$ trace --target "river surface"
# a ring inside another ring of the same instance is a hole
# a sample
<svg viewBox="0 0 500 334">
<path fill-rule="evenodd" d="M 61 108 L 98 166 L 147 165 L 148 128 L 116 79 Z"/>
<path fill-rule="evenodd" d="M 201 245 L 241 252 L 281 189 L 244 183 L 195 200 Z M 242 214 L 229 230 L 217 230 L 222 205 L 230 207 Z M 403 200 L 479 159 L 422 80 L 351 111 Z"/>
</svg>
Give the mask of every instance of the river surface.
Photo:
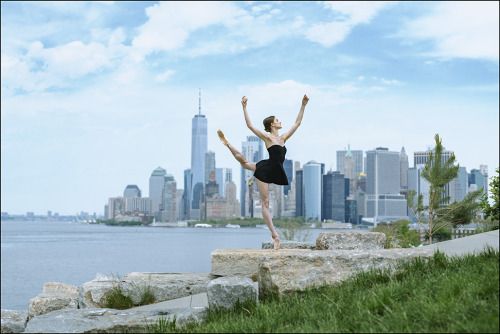
<svg viewBox="0 0 500 334">
<path fill-rule="evenodd" d="M 134 226 L 128 227 L 53 221 L 1 221 L 1 309 L 27 310 L 29 299 L 41 293 L 44 282 L 60 282 L 78 286 L 95 278 L 97 274 L 122 276 L 131 272 L 211 272 L 211 251 L 223 248 L 247 248 L 260 249 L 263 242 L 271 241 L 270 234 L 267 228 L 178 228 Z M 323 229 L 310 229 L 304 241 L 313 242 Z"/>
</svg>

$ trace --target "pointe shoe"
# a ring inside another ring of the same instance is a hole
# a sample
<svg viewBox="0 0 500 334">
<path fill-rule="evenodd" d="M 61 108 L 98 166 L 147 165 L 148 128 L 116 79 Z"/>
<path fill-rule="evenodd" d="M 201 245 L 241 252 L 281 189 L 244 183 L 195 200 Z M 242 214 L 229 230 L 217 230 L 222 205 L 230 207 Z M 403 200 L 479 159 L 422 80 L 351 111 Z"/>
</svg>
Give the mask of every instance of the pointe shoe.
<svg viewBox="0 0 500 334">
<path fill-rule="evenodd" d="M 217 131 L 218 136 L 222 143 L 226 146 L 228 146 L 228 142 L 223 133 L 220 129 L 218 130 Z"/>
<path fill-rule="evenodd" d="M 276 238 L 272 237 L 274 250 L 279 250 L 281 245 L 281 243 L 279 237 Z"/>
</svg>

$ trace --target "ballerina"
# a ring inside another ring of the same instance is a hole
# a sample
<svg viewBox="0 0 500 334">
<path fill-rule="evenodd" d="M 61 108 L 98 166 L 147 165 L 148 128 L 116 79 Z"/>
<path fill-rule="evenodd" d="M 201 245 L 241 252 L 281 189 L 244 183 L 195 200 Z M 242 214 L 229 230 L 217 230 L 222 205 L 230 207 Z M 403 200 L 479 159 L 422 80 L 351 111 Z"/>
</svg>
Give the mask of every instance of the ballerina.
<svg viewBox="0 0 500 334">
<path fill-rule="evenodd" d="M 273 224 L 269 208 L 269 184 L 288 185 L 288 180 L 283 165 L 285 159 L 286 151 L 285 143 L 295 132 L 301 124 L 305 108 L 309 100 L 308 95 L 304 95 L 299 113 L 293 126 L 281 136 L 278 131 L 282 128 L 281 122 L 274 116 L 270 116 L 264 119 L 263 124 L 266 132 L 263 132 L 253 126 L 249 118 L 246 108 L 248 99 L 244 95 L 241 102 L 247 127 L 257 136 L 263 140 L 269 153 L 269 159 L 263 160 L 256 163 L 252 163 L 247 161 L 241 152 L 229 143 L 221 130 L 217 131 L 219 138 L 225 146 L 227 146 L 233 155 L 243 168 L 253 171 L 260 194 L 262 206 L 262 213 L 264 221 L 270 230 L 273 242 L 273 248 L 276 250 L 280 248 L 280 238 Z"/>
</svg>

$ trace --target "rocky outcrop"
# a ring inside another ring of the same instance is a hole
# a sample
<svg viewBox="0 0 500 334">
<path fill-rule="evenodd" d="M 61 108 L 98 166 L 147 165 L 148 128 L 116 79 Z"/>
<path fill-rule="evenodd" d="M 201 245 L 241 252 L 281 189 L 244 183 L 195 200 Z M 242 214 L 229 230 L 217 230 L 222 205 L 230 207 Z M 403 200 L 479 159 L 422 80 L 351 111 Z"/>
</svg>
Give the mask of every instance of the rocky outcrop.
<svg viewBox="0 0 500 334">
<path fill-rule="evenodd" d="M 331 250 L 335 249 L 344 250 L 364 250 L 383 249 L 386 238 L 385 234 L 380 232 L 366 232 L 356 231 L 342 232 L 330 232 L 320 233 L 316 240 L 316 250 Z"/>
<path fill-rule="evenodd" d="M 294 241 L 285 240 L 281 241 L 281 249 L 315 249 L 316 245 L 312 243 L 310 243 L 295 241 Z M 272 242 L 263 242 L 262 245 L 262 249 L 273 249 L 273 245 L 274 246 Z"/>
<path fill-rule="evenodd" d="M 429 257 L 433 254 L 431 250 L 421 248 L 407 249 L 398 249 L 358 250 L 311 250 L 303 249 L 261 250 L 235 249 L 215 250 L 212 254 L 212 274 L 222 276 L 244 276 L 257 279 L 259 283 L 259 295 L 263 297 L 275 294 L 279 295 L 294 290 L 302 290 L 308 287 L 326 284 L 334 284 L 343 280 L 358 272 L 375 268 L 389 267 L 401 260 L 419 256 Z"/>
<path fill-rule="evenodd" d="M 42 294 L 30 300 L 29 313 L 2 310 L 2 332 L 21 332 L 26 326 L 26 332 L 110 332 L 151 332 L 151 328 L 159 319 L 176 320 L 176 325 L 181 326 L 191 321 L 202 321 L 209 305 L 215 308 L 232 308 L 237 301 L 244 302 L 248 301 L 257 302 L 259 297 L 264 298 L 323 285 L 333 285 L 345 280 L 357 273 L 375 268 L 391 268 L 399 262 L 416 257 L 431 257 L 434 251 L 429 247 L 406 249 L 382 249 L 386 236 L 377 232 L 323 232 L 314 244 L 295 242 L 283 242 L 281 250 L 267 249 L 232 249 L 216 250 L 212 252 L 212 273 L 130 273 L 121 278 L 98 275 L 94 280 L 83 284 L 81 288 L 61 283 L 45 283 Z M 155 304 L 122 310 L 104 309 L 106 296 L 117 287 L 136 304 L 140 302 L 144 292 L 148 290 L 153 295 Z M 271 243 L 263 243 L 262 248 L 271 247 Z M 26 325 L 29 314 L 30 319 Z"/>
<path fill-rule="evenodd" d="M 78 287 L 67 284 L 55 282 L 49 282 L 44 284 L 42 293 L 29 300 L 28 315 L 29 318 L 56 310 L 67 308 L 71 308 L 75 309 L 79 307 L 79 296 L 80 292 Z"/>
<path fill-rule="evenodd" d="M 107 294 L 114 288 L 120 288 L 124 295 L 131 297 L 134 304 L 139 304 L 143 295 L 146 290 L 153 294 L 155 302 L 159 302 L 183 297 L 204 292 L 208 283 L 212 278 L 209 273 L 154 273 L 132 272 L 120 279 L 109 277 L 98 276 L 93 280 L 83 284 L 83 301 L 86 307 L 105 307 L 105 302 Z"/>
<path fill-rule="evenodd" d="M 116 333 L 120 332 L 137 333 L 145 333 L 152 332 L 151 326 L 156 324 L 159 319 L 171 320 L 176 319 L 176 325 L 181 327 L 189 322 L 196 321 L 202 321 L 205 316 L 208 303 L 206 293 L 204 293 L 175 300 L 123 310 L 118 310 L 103 308 L 67 309 L 55 311 L 35 317 L 28 322 L 25 333 L 86 333 L 90 332 L 107 333 Z"/>
<path fill-rule="evenodd" d="M 11 310 L 6 310 L 2 309 L 1 312 L 1 330 L 0 328 L 1 333 L 22 333 L 25 329 L 28 317 L 28 313 L 26 312 Z"/>
<path fill-rule="evenodd" d="M 266 256 L 271 256 L 276 253 L 285 251 L 287 250 L 274 250 L 242 249 L 216 249 L 211 254 L 211 274 L 215 276 L 245 276 L 256 280 L 258 272 L 259 264 L 262 258 Z"/>
<path fill-rule="evenodd" d="M 260 298 L 265 298 L 271 296 L 279 296 L 292 291 L 300 291 L 313 286 L 334 285 L 361 271 L 365 271 L 375 268 L 393 268 L 398 262 L 416 257 L 432 257 L 432 250 L 420 248 L 412 249 L 389 249 L 366 251 L 331 250 L 325 251 L 291 250 L 285 250 L 281 252 L 276 252 L 271 256 L 263 256 L 259 265 L 259 272 L 258 277 Z"/>
<path fill-rule="evenodd" d="M 120 283 L 120 287 L 124 293 L 132 298 L 134 304 L 139 304 L 143 292 L 148 289 L 154 296 L 155 301 L 159 302 L 183 297 L 208 291 L 207 290 L 207 284 L 212 278 L 209 273 L 151 273 L 133 272 L 124 276 Z"/>
<path fill-rule="evenodd" d="M 98 274 L 95 279 L 92 280 L 83 284 L 82 289 L 83 298 L 82 299 L 82 307 L 104 307 L 107 294 L 112 291 L 113 288 L 119 286 L 120 281 L 117 277 L 105 276 Z"/>
<path fill-rule="evenodd" d="M 252 280 L 246 277 L 230 276 L 232 277 L 223 277 L 215 279 L 209 282 L 207 287 L 208 303 L 210 308 L 218 308 L 231 309 L 238 303 L 244 303 L 248 302 L 257 303 L 258 299 L 258 284 L 253 282 Z"/>
</svg>

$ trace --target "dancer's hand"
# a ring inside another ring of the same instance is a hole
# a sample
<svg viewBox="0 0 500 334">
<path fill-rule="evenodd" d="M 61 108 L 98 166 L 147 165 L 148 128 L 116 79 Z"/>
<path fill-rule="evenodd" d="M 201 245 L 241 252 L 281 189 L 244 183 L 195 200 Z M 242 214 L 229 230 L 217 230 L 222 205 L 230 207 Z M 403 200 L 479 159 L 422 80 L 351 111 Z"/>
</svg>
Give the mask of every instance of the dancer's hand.
<svg viewBox="0 0 500 334">
<path fill-rule="evenodd" d="M 241 101 L 243 108 L 246 108 L 247 103 L 247 99 L 248 100 L 246 96 L 243 96 Z"/>
<path fill-rule="evenodd" d="M 304 106 L 304 108 L 307 104 L 309 100 L 310 99 L 306 96 L 308 95 L 304 95 L 303 99 L 302 100 L 302 106 Z"/>
</svg>

